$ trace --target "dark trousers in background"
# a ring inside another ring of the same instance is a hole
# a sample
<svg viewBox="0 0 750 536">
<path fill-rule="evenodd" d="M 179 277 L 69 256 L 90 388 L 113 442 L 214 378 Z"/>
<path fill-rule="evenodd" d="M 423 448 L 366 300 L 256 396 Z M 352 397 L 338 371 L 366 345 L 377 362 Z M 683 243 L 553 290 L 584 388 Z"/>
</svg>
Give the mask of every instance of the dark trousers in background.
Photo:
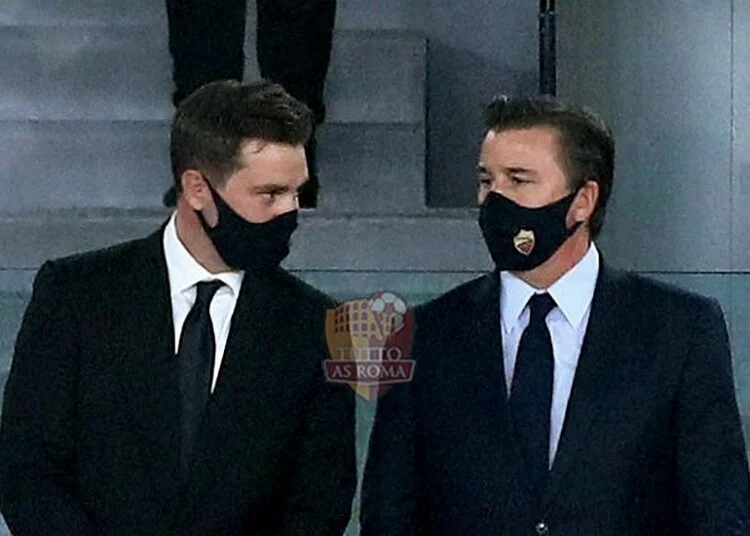
<svg viewBox="0 0 750 536">
<path fill-rule="evenodd" d="M 318 124 L 325 119 L 324 84 L 329 65 L 337 0 L 256 0 L 257 6 L 256 54 L 262 77 L 282 85 L 291 95 L 305 103 L 313 110 Z M 166 0 L 169 25 L 169 47 L 173 60 L 173 78 L 175 86 L 173 101 L 176 106 L 187 96 L 202 85 L 217 79 L 243 79 L 245 28 L 247 0 Z M 301 202 L 316 196 L 318 190 L 315 156 L 315 139 L 306 148 L 311 179 L 301 194 Z"/>
</svg>

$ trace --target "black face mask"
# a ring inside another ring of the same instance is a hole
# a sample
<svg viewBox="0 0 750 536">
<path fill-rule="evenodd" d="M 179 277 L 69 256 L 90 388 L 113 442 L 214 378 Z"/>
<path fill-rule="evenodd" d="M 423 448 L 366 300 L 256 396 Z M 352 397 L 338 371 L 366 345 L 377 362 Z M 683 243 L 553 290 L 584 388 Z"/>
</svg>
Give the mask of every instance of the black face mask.
<svg viewBox="0 0 750 536">
<path fill-rule="evenodd" d="M 576 230 L 583 222 L 577 222 L 571 229 L 567 229 L 565 221 L 569 209 L 576 195 L 577 191 L 556 202 L 542 207 L 534 208 L 524 207 L 495 192 L 489 193 L 480 210 L 479 224 L 493 260 L 498 270 L 523 271 L 534 269 L 549 259 Z"/>
<path fill-rule="evenodd" d="M 202 213 L 198 210 L 196 213 L 205 231 L 226 264 L 234 269 L 250 271 L 260 271 L 276 268 L 289 253 L 289 245 L 291 236 L 297 227 L 297 210 L 291 211 L 264 223 L 253 223 L 246 220 L 239 215 L 227 204 L 205 178 L 217 209 L 218 221 L 214 227 L 209 226 Z"/>
</svg>

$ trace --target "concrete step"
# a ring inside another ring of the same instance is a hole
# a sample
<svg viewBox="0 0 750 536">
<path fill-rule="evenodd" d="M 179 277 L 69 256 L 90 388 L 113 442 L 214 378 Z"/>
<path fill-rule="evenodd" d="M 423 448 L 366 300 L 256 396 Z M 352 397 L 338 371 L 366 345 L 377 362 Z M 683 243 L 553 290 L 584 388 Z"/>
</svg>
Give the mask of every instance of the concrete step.
<svg viewBox="0 0 750 536">
<path fill-rule="evenodd" d="M 386 124 L 350 124 L 324 124 L 320 132 L 319 157 L 319 169 L 322 186 L 319 205 L 322 209 L 337 212 L 396 214 L 410 214 L 424 212 L 426 208 L 425 157 L 426 144 L 424 127 L 420 125 Z"/>
<path fill-rule="evenodd" d="M 161 202 L 161 195 L 171 182 L 168 155 L 168 124 L 164 122 L 122 121 L 1 121 L 0 126 L 0 187 L 5 193 L 0 198 L 0 212 L 20 212 L 58 208 L 87 207 L 158 207 Z"/>
<path fill-rule="evenodd" d="M 162 193 L 171 182 L 168 152 L 169 123 L 165 121 L 106 121 L 71 120 L 67 121 L 0 121 L 0 187 L 4 193 L 0 198 L 0 213 L 22 213 L 29 210 L 40 210 L 103 207 L 127 209 L 160 207 Z M 423 126 L 406 124 L 324 124 L 319 133 L 319 169 L 323 186 L 320 199 L 321 207 L 331 210 L 351 212 L 405 213 L 423 211 L 425 204 L 424 181 L 425 132 Z"/>
<path fill-rule="evenodd" d="M 302 212 L 299 229 L 293 238 L 292 252 L 285 264 L 289 269 L 322 272 L 426 272 L 475 273 L 490 269 L 491 263 L 479 231 L 474 210 L 430 210 L 421 215 L 399 216 L 358 215 L 336 214 L 320 210 Z M 157 228 L 168 216 L 168 211 L 58 211 L 22 216 L 7 216 L 0 219 L 0 269 L 11 270 L 34 269 L 47 259 L 107 246 L 125 240 L 145 236 Z"/>
<path fill-rule="evenodd" d="M 130 0 L 118 2 L 110 0 L 4 0 L 0 7 L 0 25 L 29 25 L 110 26 L 162 25 L 166 28 L 165 0 Z M 338 0 L 336 27 L 343 29 L 412 29 L 420 26 L 427 8 L 425 0 L 381 0 L 374 2 L 367 0 Z M 248 33 L 253 33 L 255 25 L 255 0 L 248 0 Z"/>
<path fill-rule="evenodd" d="M 5 66 L 0 82 L 0 120 L 42 119 L 47 120 L 88 119 L 129 120 L 165 120 L 171 117 L 171 64 L 168 52 L 166 33 L 149 26 L 122 27 L 112 26 L 9 26 L 0 31 L 0 65 Z M 329 122 L 392 122 L 424 123 L 424 93 L 426 74 L 426 47 L 424 38 L 409 32 L 387 31 L 344 31 L 336 34 L 328 83 Z M 247 78 L 257 78 L 253 47 L 248 57 Z"/>
<path fill-rule="evenodd" d="M 164 0 L 130 0 L 124 1 L 102 0 L 4 0 L 0 6 L 0 26 L 124 26 L 147 25 L 163 25 L 166 32 L 166 12 Z"/>
<path fill-rule="evenodd" d="M 426 61 L 427 55 L 425 38 L 417 34 L 397 31 L 353 31 L 338 33 L 335 38 L 332 53 L 330 69 L 326 82 L 326 96 L 331 122 L 347 121 L 425 124 Z"/>
</svg>

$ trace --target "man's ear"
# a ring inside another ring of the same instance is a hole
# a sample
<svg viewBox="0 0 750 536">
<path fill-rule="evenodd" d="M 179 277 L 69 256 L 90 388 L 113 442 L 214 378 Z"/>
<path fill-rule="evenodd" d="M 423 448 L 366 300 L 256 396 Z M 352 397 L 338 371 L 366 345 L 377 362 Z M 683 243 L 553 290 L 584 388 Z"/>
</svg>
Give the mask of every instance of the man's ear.
<svg viewBox="0 0 750 536">
<path fill-rule="evenodd" d="M 211 195 L 210 191 L 206 183 L 206 179 L 202 173 L 194 169 L 187 169 L 182 174 L 180 178 L 182 187 L 182 196 L 187 204 L 194 210 L 201 211 L 207 207 L 212 206 Z"/>
<path fill-rule="evenodd" d="M 578 222 L 589 222 L 596 208 L 599 196 L 599 186 L 597 182 L 593 180 L 587 180 L 579 190 L 573 202 L 569 211 L 567 225 L 570 227 Z"/>
</svg>

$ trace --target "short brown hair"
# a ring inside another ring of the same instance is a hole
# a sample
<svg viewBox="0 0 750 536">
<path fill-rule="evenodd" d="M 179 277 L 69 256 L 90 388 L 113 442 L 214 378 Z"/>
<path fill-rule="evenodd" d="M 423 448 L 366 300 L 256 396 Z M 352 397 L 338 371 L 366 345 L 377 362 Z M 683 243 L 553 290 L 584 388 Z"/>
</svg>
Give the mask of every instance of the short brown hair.
<svg viewBox="0 0 750 536">
<path fill-rule="evenodd" d="M 242 144 L 250 139 L 293 145 L 304 145 L 310 140 L 314 126 L 313 114 L 307 106 L 289 95 L 280 85 L 264 81 L 243 84 L 232 79 L 208 83 L 201 87 L 181 103 L 176 112 L 172 123 L 170 139 L 170 153 L 172 172 L 177 190 L 181 192 L 181 177 L 186 169 L 195 169 L 201 171 L 217 184 L 221 184 L 235 171 L 242 166 L 240 158 Z"/>
</svg>

